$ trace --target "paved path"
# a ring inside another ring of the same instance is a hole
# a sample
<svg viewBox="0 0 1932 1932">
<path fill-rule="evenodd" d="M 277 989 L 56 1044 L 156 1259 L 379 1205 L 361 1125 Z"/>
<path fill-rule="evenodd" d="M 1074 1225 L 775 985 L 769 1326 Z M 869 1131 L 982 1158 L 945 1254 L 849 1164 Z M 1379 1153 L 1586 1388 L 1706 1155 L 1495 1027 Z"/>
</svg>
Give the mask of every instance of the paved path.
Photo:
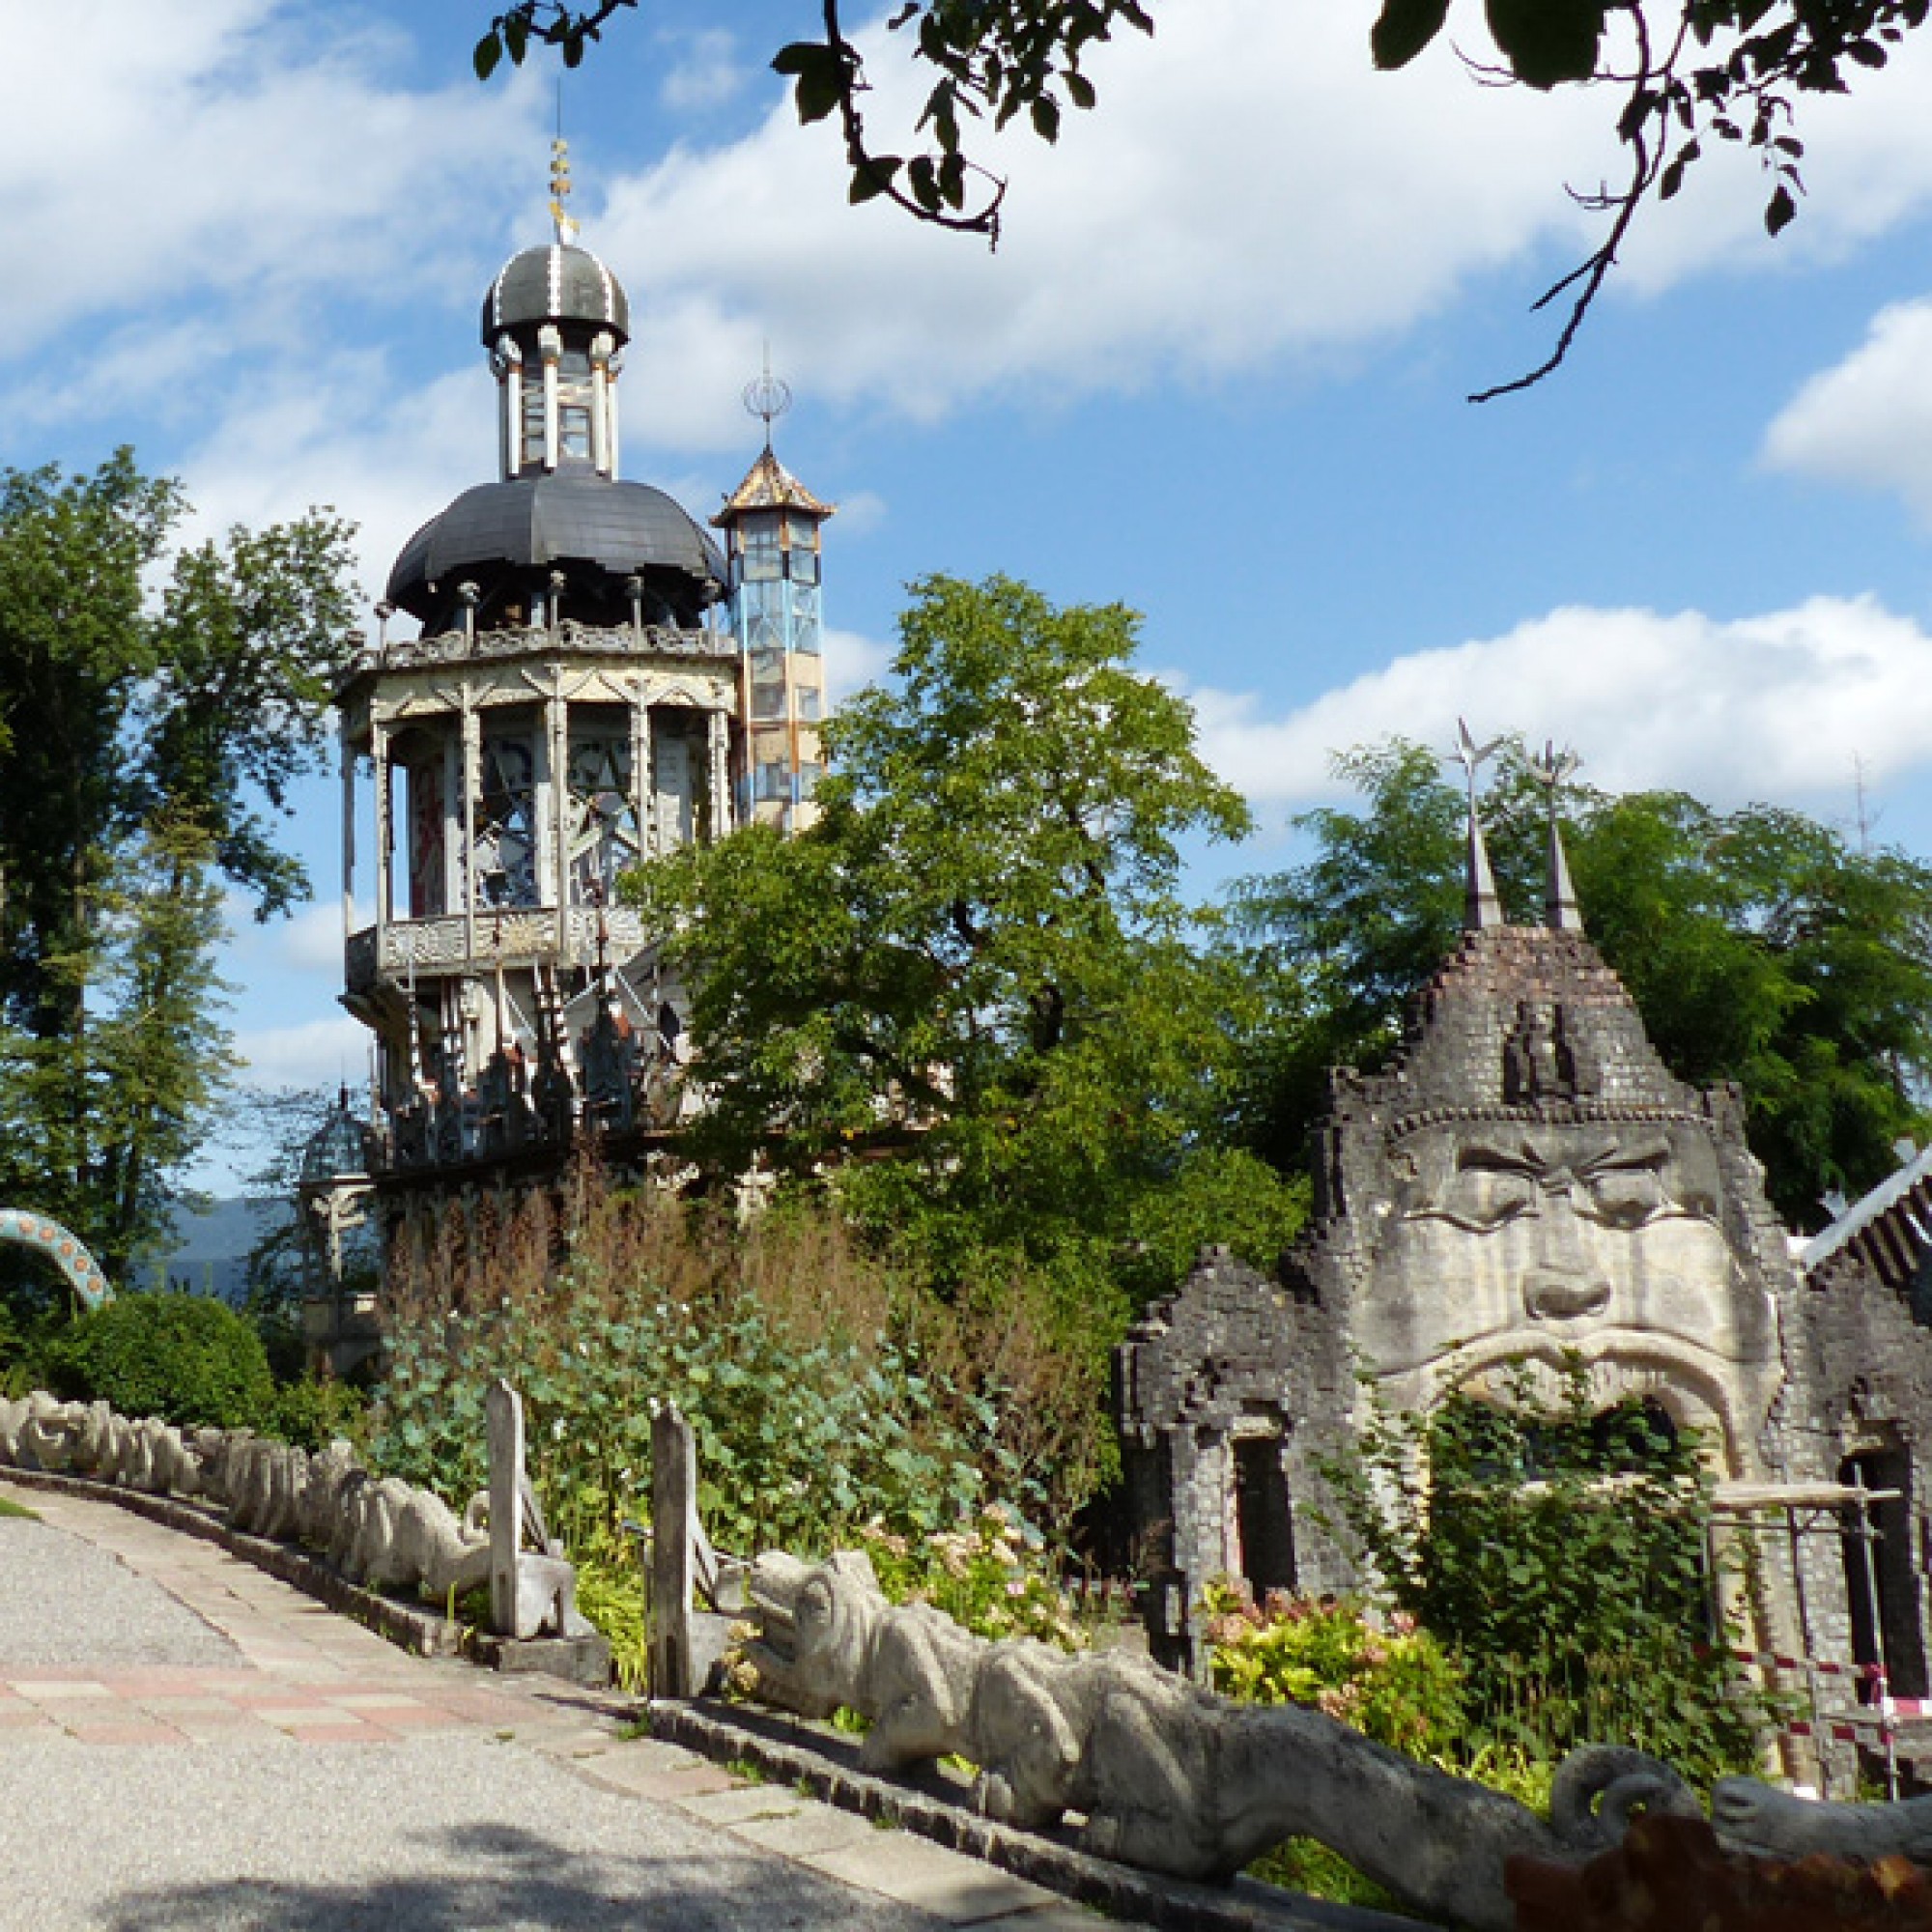
<svg viewBox="0 0 1932 1932">
<path fill-rule="evenodd" d="M 102 1502 L 0 1486 L 0 1495 L 35 1510 L 40 1522 L 0 1516 L 0 1932 L 510 1932 L 510 1928 L 922 1932 L 972 1925 L 1010 1932 L 1096 1932 L 1098 1918 L 970 1859 L 771 1786 L 748 1783 L 674 1746 L 623 1736 L 623 1701 L 540 1680 L 495 1677 L 450 1660 L 417 1660 L 220 1549 Z"/>
</svg>

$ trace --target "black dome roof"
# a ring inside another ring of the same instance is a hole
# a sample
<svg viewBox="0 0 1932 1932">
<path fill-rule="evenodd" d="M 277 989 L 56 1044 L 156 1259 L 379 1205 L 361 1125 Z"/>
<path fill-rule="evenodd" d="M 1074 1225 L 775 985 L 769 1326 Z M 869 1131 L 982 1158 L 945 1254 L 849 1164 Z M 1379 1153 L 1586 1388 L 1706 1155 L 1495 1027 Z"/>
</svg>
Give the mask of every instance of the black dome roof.
<svg viewBox="0 0 1932 1932">
<path fill-rule="evenodd" d="M 620 577 L 653 570 L 680 572 L 701 593 L 708 584 L 724 591 L 726 568 L 715 542 L 670 496 L 644 484 L 608 479 L 590 470 L 577 470 L 483 484 L 464 493 L 408 541 L 390 571 L 387 600 L 426 621 L 440 602 L 428 588 L 463 572 L 497 576 L 505 566 L 516 568 L 583 561 Z"/>
<path fill-rule="evenodd" d="M 577 322 L 610 329 L 621 344 L 629 339 L 629 302 L 621 283 L 595 254 L 574 245 L 554 243 L 528 248 L 514 256 L 497 275 L 483 300 L 480 332 L 484 347 L 492 348 L 502 331 L 544 322 Z"/>
</svg>

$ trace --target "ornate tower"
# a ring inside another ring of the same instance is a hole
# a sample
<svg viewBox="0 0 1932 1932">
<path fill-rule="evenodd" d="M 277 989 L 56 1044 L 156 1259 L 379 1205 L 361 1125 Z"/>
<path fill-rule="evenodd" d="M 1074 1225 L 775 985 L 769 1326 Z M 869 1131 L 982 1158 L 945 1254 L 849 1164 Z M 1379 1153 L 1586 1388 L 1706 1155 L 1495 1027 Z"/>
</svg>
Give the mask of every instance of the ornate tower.
<svg viewBox="0 0 1932 1932">
<path fill-rule="evenodd" d="M 627 1134 L 667 1122 L 680 1033 L 675 987 L 666 984 L 638 914 L 616 903 L 616 875 L 641 860 L 724 835 L 735 823 L 733 775 L 752 769 L 742 723 L 748 694 L 762 691 L 726 618 L 727 563 L 710 535 L 667 494 L 617 477 L 617 385 L 630 325 L 626 292 L 603 261 L 570 241 L 559 199 L 555 242 L 518 253 L 493 280 L 482 303 L 481 338 L 498 387 L 500 476 L 460 496 L 407 542 L 389 577 L 379 643 L 357 655 L 341 686 L 347 1006 L 376 1037 L 376 1177 L 517 1161 L 538 1171 L 580 1132 Z M 787 683 L 778 717 L 817 721 L 815 521 L 827 511 L 773 510 L 781 557 L 794 526 L 811 538 L 811 677 Z M 785 656 L 809 650 L 788 605 Z M 398 611 L 420 620 L 417 637 L 388 635 Z M 808 745 L 794 736 L 785 772 L 792 782 Z M 356 825 L 374 820 L 373 851 L 356 852 Z M 357 917 L 358 886 L 374 917 Z"/>
<path fill-rule="evenodd" d="M 744 392 L 748 410 L 766 423 L 765 446 L 740 485 L 711 521 L 726 537 L 735 629 L 743 663 L 742 714 L 746 722 L 746 753 L 739 783 L 738 810 L 742 821 L 770 824 L 785 831 L 804 829 L 815 812 L 811 800 L 822 766 L 818 730 L 824 714 L 820 527 L 836 511 L 805 489 L 775 457 L 770 424 L 790 406 L 789 389 L 767 372 Z"/>
</svg>

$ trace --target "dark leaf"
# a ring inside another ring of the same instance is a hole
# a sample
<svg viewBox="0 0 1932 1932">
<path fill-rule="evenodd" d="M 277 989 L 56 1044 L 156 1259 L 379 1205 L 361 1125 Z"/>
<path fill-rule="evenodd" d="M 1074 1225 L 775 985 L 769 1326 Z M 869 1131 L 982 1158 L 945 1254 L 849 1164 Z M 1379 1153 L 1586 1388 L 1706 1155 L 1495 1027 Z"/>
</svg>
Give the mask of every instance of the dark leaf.
<svg viewBox="0 0 1932 1932">
<path fill-rule="evenodd" d="M 1797 210 L 1795 201 L 1787 185 L 1780 184 L 1775 191 L 1765 211 L 1765 227 L 1771 236 L 1776 237 L 1796 217 Z"/>
<path fill-rule="evenodd" d="M 477 79 L 487 81 L 499 64 L 504 50 L 502 41 L 498 33 L 494 29 L 477 42 L 472 54 L 472 63 Z"/>
<path fill-rule="evenodd" d="M 901 157 L 890 156 L 870 156 L 853 167 L 847 198 L 854 206 L 868 201 L 887 190 L 902 164 Z"/>
<path fill-rule="evenodd" d="M 1588 79 L 1595 71 L 1605 23 L 1605 0 L 1487 0 L 1487 17 L 1496 43 L 1519 80 L 1543 91 L 1564 82 Z"/>
<path fill-rule="evenodd" d="M 1382 12 L 1371 31 L 1371 47 L 1375 66 L 1385 71 L 1398 70 L 1412 61 L 1438 34 L 1446 19 L 1448 0 L 1386 0 Z"/>
</svg>

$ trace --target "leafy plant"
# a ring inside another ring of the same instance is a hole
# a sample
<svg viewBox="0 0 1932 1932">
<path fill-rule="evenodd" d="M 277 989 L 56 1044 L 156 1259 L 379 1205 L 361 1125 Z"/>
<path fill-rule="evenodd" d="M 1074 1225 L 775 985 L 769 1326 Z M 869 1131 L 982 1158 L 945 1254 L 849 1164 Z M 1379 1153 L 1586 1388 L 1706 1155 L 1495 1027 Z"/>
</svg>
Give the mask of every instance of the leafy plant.
<svg viewBox="0 0 1932 1932">
<path fill-rule="evenodd" d="M 1570 1360 L 1553 1394 L 1520 1369 L 1495 1404 L 1453 1394 L 1430 1416 L 1390 1416 L 1371 1400 L 1354 1457 L 1323 1464 L 1338 1518 L 1391 1599 L 1446 1647 L 1463 1674 L 1469 1746 L 1518 1747 L 1553 1763 L 1580 1743 L 1610 1738 L 1652 1751 L 1698 1782 L 1753 1766 L 1774 1708 L 1731 1664 L 1728 1627 L 1713 1628 L 1715 1591 L 1706 1556 L 1713 1482 L 1693 1430 L 1673 1431 L 1639 1402 L 1597 1412 L 1581 1362 Z"/>
<path fill-rule="evenodd" d="M 264 1433 L 313 1451 L 324 1447 L 340 1437 L 359 1446 L 366 1429 L 367 1398 L 355 1386 L 341 1379 L 305 1377 L 276 1388 L 259 1425 Z"/>
<path fill-rule="evenodd" d="M 884 1593 L 895 1603 L 926 1602 L 976 1634 L 986 1638 L 1032 1637 L 1070 1650 L 1084 1647 L 1089 1637 L 1040 1542 L 1009 1507 L 993 1501 L 956 1527 L 911 1539 L 875 1520 L 860 1526 L 860 1545 L 870 1558 Z"/>
<path fill-rule="evenodd" d="M 615 1548 L 623 1520 L 645 1510 L 649 1491 L 650 1407 L 654 1401 L 677 1402 L 696 1435 L 700 1514 L 715 1541 L 726 1549 L 829 1549 L 843 1529 L 875 1517 L 904 1533 L 925 1535 L 973 1507 L 983 1488 L 973 1442 L 942 1415 L 936 1392 L 910 1347 L 828 1337 L 801 1346 L 755 1307 L 685 1304 L 656 1297 L 649 1284 L 586 1293 L 569 1269 L 538 1321 L 529 1309 L 451 1317 L 433 1327 L 402 1326 L 392 1338 L 389 1372 L 371 1415 L 370 1454 L 376 1465 L 460 1500 L 484 1484 L 484 1395 L 500 1376 L 525 1398 L 534 1473 L 553 1527 L 575 1549 Z"/>
<path fill-rule="evenodd" d="M 46 1344 L 44 1360 L 59 1392 L 74 1398 L 104 1401 L 125 1416 L 158 1418 L 181 1426 L 255 1427 L 268 1415 L 275 1391 L 261 1340 L 247 1321 L 225 1303 L 209 1296 L 176 1293 L 124 1295 L 85 1314 Z"/>
<path fill-rule="evenodd" d="M 1412 1756 L 1435 1759 L 1454 1750 L 1464 1721 L 1462 1672 L 1435 1637 L 1404 1610 L 1378 1621 L 1359 1600 L 1295 1597 L 1277 1590 L 1258 1606 L 1245 1587 L 1223 1578 L 1210 1581 L 1206 1592 L 1211 1682 L 1217 1690 L 1239 1701 L 1265 1704 L 1295 1703 L 1314 1706 L 1377 1741 Z"/>
</svg>

